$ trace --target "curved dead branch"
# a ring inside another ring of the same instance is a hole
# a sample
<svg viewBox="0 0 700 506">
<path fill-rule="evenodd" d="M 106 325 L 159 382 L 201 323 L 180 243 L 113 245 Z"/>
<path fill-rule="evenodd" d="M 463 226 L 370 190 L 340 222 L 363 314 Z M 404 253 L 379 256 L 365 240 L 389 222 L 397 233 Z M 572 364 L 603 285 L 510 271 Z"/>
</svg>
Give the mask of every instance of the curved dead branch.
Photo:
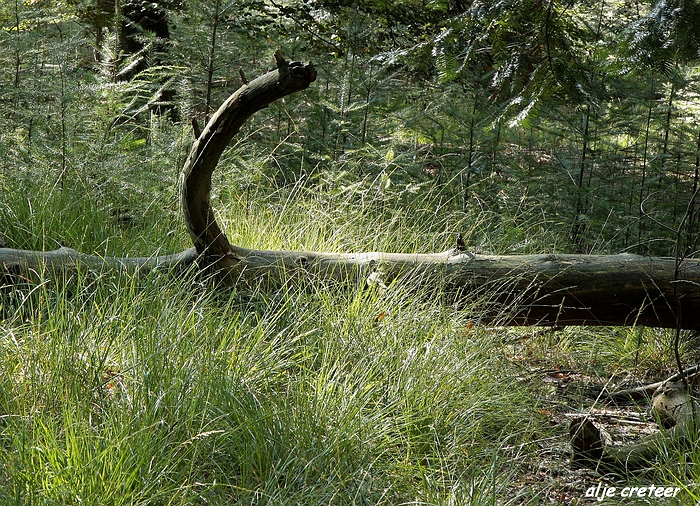
<svg viewBox="0 0 700 506">
<path fill-rule="evenodd" d="M 180 199 L 186 226 L 193 241 L 197 253 L 212 258 L 223 267 L 233 265 L 240 259 L 234 253 L 229 241 L 216 222 L 210 200 L 211 186 L 211 177 L 221 155 L 246 120 L 252 115 L 282 97 L 307 88 L 316 79 L 316 71 L 313 65 L 286 61 L 278 50 L 275 56 L 278 68 L 244 85 L 226 100 L 211 119 L 195 142 L 185 163 L 181 177 Z"/>
</svg>

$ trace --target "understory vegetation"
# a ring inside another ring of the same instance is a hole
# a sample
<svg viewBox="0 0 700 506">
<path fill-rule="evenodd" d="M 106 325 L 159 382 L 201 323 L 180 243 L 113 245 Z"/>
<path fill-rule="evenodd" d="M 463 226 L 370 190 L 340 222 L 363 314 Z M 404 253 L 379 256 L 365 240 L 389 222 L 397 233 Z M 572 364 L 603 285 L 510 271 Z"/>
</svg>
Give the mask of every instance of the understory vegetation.
<svg viewBox="0 0 700 506">
<path fill-rule="evenodd" d="M 192 117 L 202 125 L 239 85 L 273 67 L 277 47 L 289 58 L 317 62 L 319 76 L 310 89 L 279 101 L 250 120 L 217 166 L 211 202 L 231 243 L 250 248 L 319 251 L 435 252 L 453 248 L 460 233 L 470 253 L 624 253 L 697 258 L 700 161 L 697 57 L 697 2 L 473 2 L 275 1 L 99 2 L 17 1 L 0 3 L 0 238 L 12 249 L 51 250 L 64 245 L 86 253 L 108 256 L 142 256 L 175 253 L 191 246 L 178 205 L 178 177 L 193 140 Z M 262 286 L 220 287 L 191 272 L 176 277 L 162 272 L 143 277 L 84 271 L 64 278 L 43 277 L 39 283 L 0 277 L 0 504 L 140 504 L 401 505 L 589 504 L 585 490 L 598 484 L 680 486 L 674 505 L 700 501 L 700 450 L 668 447 L 645 473 L 606 476 L 572 466 L 567 443 L 568 415 L 588 412 L 624 428 L 618 436 L 632 440 L 653 422 L 642 405 L 618 413 L 599 403 L 601 391 L 665 379 L 676 371 L 675 332 L 648 328 L 518 328 L 481 323 L 481 300 L 453 301 L 437 287 L 369 286 L 363 278 L 347 288 L 295 277 L 273 292 Z M 168 33 L 137 25 L 135 12 L 152 8 L 167 17 Z M 682 333 L 677 351 L 684 366 L 699 362 L 697 335 Z"/>
</svg>

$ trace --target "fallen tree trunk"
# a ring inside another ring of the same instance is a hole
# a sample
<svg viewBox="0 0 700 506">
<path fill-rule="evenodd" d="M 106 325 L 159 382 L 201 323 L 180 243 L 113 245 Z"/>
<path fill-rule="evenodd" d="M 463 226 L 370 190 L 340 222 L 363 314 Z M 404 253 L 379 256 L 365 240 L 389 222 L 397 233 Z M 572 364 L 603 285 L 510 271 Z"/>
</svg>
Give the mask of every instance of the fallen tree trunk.
<svg viewBox="0 0 700 506">
<path fill-rule="evenodd" d="M 700 260 L 686 261 L 681 266 L 682 279 L 674 282 L 675 262 L 671 259 L 651 258 L 628 254 L 602 256 L 584 255 L 526 255 L 500 256 L 476 255 L 455 249 L 433 254 L 395 254 L 374 252 L 353 254 L 255 250 L 232 246 L 224 262 L 215 262 L 215 272 L 231 283 L 258 283 L 279 284 L 293 276 L 307 279 L 357 283 L 364 282 L 386 285 L 396 282 L 448 291 L 456 297 L 465 297 L 482 302 L 480 316 L 486 321 L 507 325 L 642 325 L 660 327 L 700 330 Z M 191 249 L 175 255 L 140 258 L 105 258 L 81 254 L 67 247 L 44 253 L 0 248 L 0 260 L 7 274 L 82 266 L 91 270 L 113 269 L 137 274 L 156 269 L 182 269 L 198 261 L 205 267 L 202 255 Z"/>
<path fill-rule="evenodd" d="M 673 259 L 651 258 L 628 254 L 602 256 L 584 255 L 519 255 L 501 256 L 477 255 L 455 249 L 433 254 L 405 254 L 371 253 L 345 254 L 285 251 L 259 251 L 233 247 L 233 252 L 240 261 L 226 269 L 232 279 L 265 277 L 278 282 L 292 273 L 313 279 L 329 279 L 341 281 L 365 280 L 385 285 L 397 282 L 449 291 L 457 298 L 464 297 L 481 302 L 480 315 L 488 321 L 510 325 L 641 325 L 670 328 L 680 324 L 681 328 L 700 330 L 700 261 L 685 261 L 679 270 L 681 281 L 674 281 L 676 266 Z"/>
<path fill-rule="evenodd" d="M 23 272 L 83 268 L 94 270 L 110 269 L 139 274 L 156 269 L 183 268 L 195 264 L 231 283 L 281 282 L 291 275 L 342 282 L 369 282 L 380 285 L 406 281 L 412 285 L 438 289 L 483 303 L 480 314 L 485 321 L 514 325 L 641 325 L 700 330 L 700 259 L 686 259 L 678 264 L 674 259 L 644 257 L 628 254 L 605 256 L 579 255 L 543 255 L 499 256 L 477 255 L 465 251 L 459 242 L 455 249 L 432 254 L 352 253 L 332 253 L 252 250 L 231 245 L 216 222 L 210 200 L 212 174 L 222 153 L 245 121 L 254 113 L 280 98 L 308 87 L 317 78 L 313 65 L 286 61 L 278 51 L 276 55 L 278 68 L 244 85 L 223 104 L 194 142 L 181 176 L 180 197 L 185 223 L 195 247 L 175 255 L 138 258 L 105 258 L 82 254 L 68 248 L 45 252 L 0 248 L 0 260 L 5 274 L 18 275 Z"/>
</svg>

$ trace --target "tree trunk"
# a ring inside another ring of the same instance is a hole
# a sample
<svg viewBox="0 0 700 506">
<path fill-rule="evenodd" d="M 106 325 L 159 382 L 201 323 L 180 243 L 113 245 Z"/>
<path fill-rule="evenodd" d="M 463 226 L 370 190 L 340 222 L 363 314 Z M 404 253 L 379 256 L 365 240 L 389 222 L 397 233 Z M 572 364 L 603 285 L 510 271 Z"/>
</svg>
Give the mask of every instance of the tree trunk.
<svg viewBox="0 0 700 506">
<path fill-rule="evenodd" d="M 92 270 L 116 270 L 138 274 L 157 269 L 180 269 L 194 264 L 216 274 L 229 283 L 280 283 L 294 276 L 311 280 L 348 283 L 367 282 L 382 286 L 397 282 L 430 289 L 443 290 L 451 296 L 481 303 L 479 314 L 484 321 L 507 325 L 642 325 L 671 328 L 700 329 L 700 259 L 685 259 L 680 264 L 677 278 L 675 259 L 645 257 L 629 254 L 605 256 L 567 255 L 486 256 L 469 253 L 460 247 L 439 253 L 426 254 L 358 253 L 334 253 L 252 250 L 231 245 L 218 225 L 210 202 L 211 176 L 222 153 L 241 126 L 252 114 L 284 96 L 306 88 L 317 78 L 313 65 L 285 61 L 278 51 L 276 55 L 278 68 L 241 87 L 217 111 L 194 143 L 181 175 L 180 198 L 186 226 L 195 247 L 175 255 L 138 258 L 105 258 L 82 254 L 67 248 L 44 252 L 0 248 L 0 260 L 5 278 L 28 273 L 82 268 Z M 677 307 L 682 319 L 677 321 Z"/>
<path fill-rule="evenodd" d="M 186 225 L 198 253 L 213 258 L 226 265 L 236 262 L 229 242 L 216 223 L 210 201 L 211 177 L 222 153 L 247 119 L 253 114 L 276 100 L 290 94 L 307 88 L 316 78 L 316 71 L 312 64 L 305 65 L 298 62 L 286 62 L 279 51 L 276 54 L 278 69 L 262 76 L 243 86 L 224 102 L 208 123 L 193 145 L 184 166 L 181 179 L 180 198 Z"/>
<path fill-rule="evenodd" d="M 199 260 L 201 268 L 209 265 L 229 283 L 257 283 L 264 281 L 272 287 L 293 276 L 314 280 L 385 285 L 398 282 L 412 286 L 442 290 L 457 298 L 475 300 L 483 305 L 479 313 L 485 322 L 507 325 L 642 325 L 675 329 L 677 324 L 673 288 L 675 260 L 663 258 L 651 258 L 628 254 L 602 256 L 586 255 L 533 255 L 501 256 L 475 255 L 455 249 L 433 254 L 396 254 L 376 252 L 351 254 L 287 251 L 252 250 L 229 245 L 229 253 L 214 262 L 192 249 L 176 255 L 142 258 L 105 258 L 81 254 L 67 248 L 45 253 L 0 248 L 0 261 L 8 273 L 82 267 L 93 270 L 110 269 L 139 274 L 155 269 L 183 268 Z M 680 328 L 700 331 L 700 260 L 685 260 L 681 265 L 677 291 L 681 310 Z"/>
<path fill-rule="evenodd" d="M 233 253 L 240 261 L 226 269 L 230 279 L 256 279 L 263 276 L 274 282 L 280 282 L 292 273 L 312 279 L 347 281 L 363 280 L 388 285 L 395 282 L 443 290 L 458 298 L 476 300 L 483 305 L 480 313 L 487 321 L 508 325 L 641 325 L 670 328 L 700 329 L 700 260 L 686 260 L 680 265 L 678 281 L 674 283 L 675 260 L 671 259 L 646 257 L 630 254 L 600 256 L 590 255 L 522 255 L 500 256 L 476 255 L 455 249 L 433 254 L 414 254 L 367 253 L 347 254 L 283 251 L 257 251 L 233 247 Z M 680 304 L 679 323 L 675 312 Z"/>
</svg>

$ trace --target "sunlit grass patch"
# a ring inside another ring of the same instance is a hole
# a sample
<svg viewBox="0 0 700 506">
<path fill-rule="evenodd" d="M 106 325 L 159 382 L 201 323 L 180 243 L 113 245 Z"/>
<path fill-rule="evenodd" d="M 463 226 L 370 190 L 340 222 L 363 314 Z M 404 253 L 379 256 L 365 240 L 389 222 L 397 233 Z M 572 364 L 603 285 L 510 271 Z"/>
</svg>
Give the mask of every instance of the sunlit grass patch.
<svg viewBox="0 0 700 506">
<path fill-rule="evenodd" d="M 109 502 L 182 501 L 193 504 L 202 499 L 319 502 L 363 502 L 393 504 L 429 494 L 437 499 L 463 495 L 464 482 L 480 483 L 489 475 L 494 488 L 503 484 L 489 469 L 508 457 L 501 443 L 529 439 L 537 425 L 523 386 L 506 373 L 509 364 L 493 348 L 493 334 L 479 329 L 464 333 L 466 323 L 455 310 L 398 288 L 382 294 L 361 286 L 336 293 L 307 291 L 300 287 L 267 294 L 230 292 L 225 298 L 189 279 L 171 281 L 159 276 L 150 279 L 104 278 L 104 283 L 78 284 L 78 292 L 46 283 L 30 298 L 2 325 L 2 396 L 5 490 L 25 501 L 68 501 L 95 498 Z"/>
</svg>

